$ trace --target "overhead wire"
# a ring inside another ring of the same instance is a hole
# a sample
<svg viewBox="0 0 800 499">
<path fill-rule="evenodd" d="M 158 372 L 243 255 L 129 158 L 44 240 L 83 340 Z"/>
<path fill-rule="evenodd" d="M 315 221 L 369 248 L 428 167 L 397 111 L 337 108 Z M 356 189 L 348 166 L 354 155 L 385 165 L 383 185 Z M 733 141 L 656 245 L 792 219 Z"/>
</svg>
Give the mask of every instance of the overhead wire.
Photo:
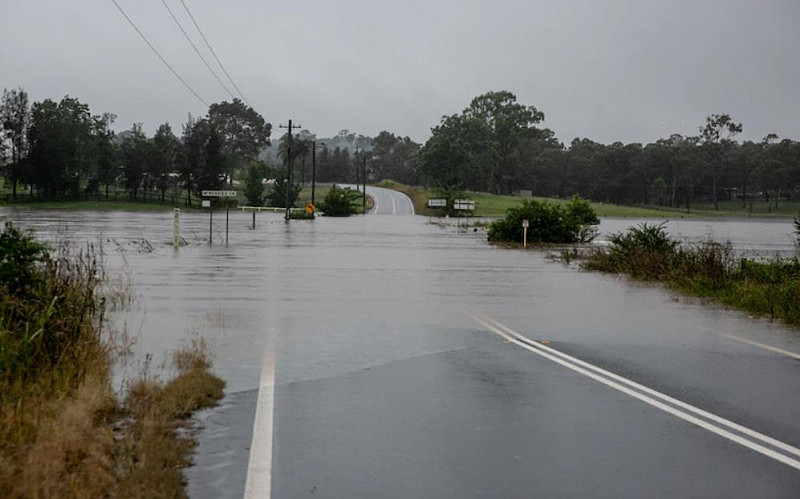
<svg viewBox="0 0 800 499">
<path fill-rule="evenodd" d="M 124 17 L 133 28 L 162 62 L 183 85 L 202 103 L 207 107 L 209 107 L 209 105 L 178 73 L 166 60 L 148 39 L 121 7 L 116 0 L 111 0 Z"/>
<path fill-rule="evenodd" d="M 229 74 L 201 29 L 195 19 L 184 0 L 180 0 L 189 17 L 211 53 L 230 82 L 245 102 L 249 105 L 251 105 Z"/>
<path fill-rule="evenodd" d="M 235 98 L 234 94 L 228 88 L 209 64 L 199 50 L 187 33 L 174 13 L 165 0 L 160 0 L 184 36 L 200 59 L 218 82 L 232 98 Z"/>
</svg>

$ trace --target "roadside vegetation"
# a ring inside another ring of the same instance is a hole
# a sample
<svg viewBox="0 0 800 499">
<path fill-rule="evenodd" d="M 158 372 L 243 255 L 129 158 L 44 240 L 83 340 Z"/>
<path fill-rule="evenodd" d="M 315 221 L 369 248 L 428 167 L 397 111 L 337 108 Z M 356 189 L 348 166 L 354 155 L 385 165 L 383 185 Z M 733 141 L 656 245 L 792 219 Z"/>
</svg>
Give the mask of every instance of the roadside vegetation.
<svg viewBox="0 0 800 499">
<path fill-rule="evenodd" d="M 99 251 L 90 245 L 78 251 L 66 243 L 51 249 L 8 223 L 0 236 L 0 489 L 6 497 L 184 497 L 182 469 L 189 461 L 193 442 L 190 436 L 180 430 L 194 410 L 215 404 L 222 395 L 223 381 L 210 374 L 210 352 L 205 344 L 198 340 L 173 354 L 173 364 L 178 376 L 167 382 L 147 374 L 129 385 L 125 399 L 119 401 L 111 386 L 111 369 L 124 346 L 106 326 L 104 318 L 107 308 L 127 301 L 111 291 L 107 300 L 103 290 L 106 283 Z"/>
<path fill-rule="evenodd" d="M 360 203 L 362 195 L 360 192 L 351 189 L 338 187 L 334 185 L 327 192 L 320 207 L 325 216 L 338 217 L 347 217 L 359 213 L 361 209 Z"/>
<path fill-rule="evenodd" d="M 674 239 L 666 231 L 663 224 L 657 225 L 644 223 L 625 232 L 612 235 L 608 248 L 593 248 L 581 255 L 583 269 L 626 274 L 635 279 L 660 282 L 675 290 L 715 301 L 756 315 L 779 319 L 793 325 L 800 325 L 800 262 L 797 257 L 765 261 L 736 257 L 728 245 L 710 241 L 697 246 L 685 245 Z M 570 259 L 574 255 L 568 252 L 564 255 Z"/>
<path fill-rule="evenodd" d="M 528 221 L 527 239 L 528 243 L 587 243 L 594 239 L 597 232 L 595 227 L 600 221 L 595 212 L 587 201 L 575 196 L 572 200 L 564 205 L 545 201 L 533 200 L 526 200 L 519 206 L 508 209 L 505 217 L 494 221 L 489 225 L 488 234 L 489 241 L 505 242 L 522 244 L 525 232 L 523 228 L 523 220 Z"/>
</svg>

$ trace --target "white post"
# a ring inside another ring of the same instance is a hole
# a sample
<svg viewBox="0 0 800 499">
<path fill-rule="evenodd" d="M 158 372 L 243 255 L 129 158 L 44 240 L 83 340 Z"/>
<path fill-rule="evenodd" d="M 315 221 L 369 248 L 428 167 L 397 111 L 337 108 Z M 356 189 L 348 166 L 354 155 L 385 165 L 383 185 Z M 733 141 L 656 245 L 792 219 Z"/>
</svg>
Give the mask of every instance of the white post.
<svg viewBox="0 0 800 499">
<path fill-rule="evenodd" d="M 173 245 L 176 250 L 179 249 L 179 228 L 180 208 L 174 208 L 174 226 Z"/>
</svg>

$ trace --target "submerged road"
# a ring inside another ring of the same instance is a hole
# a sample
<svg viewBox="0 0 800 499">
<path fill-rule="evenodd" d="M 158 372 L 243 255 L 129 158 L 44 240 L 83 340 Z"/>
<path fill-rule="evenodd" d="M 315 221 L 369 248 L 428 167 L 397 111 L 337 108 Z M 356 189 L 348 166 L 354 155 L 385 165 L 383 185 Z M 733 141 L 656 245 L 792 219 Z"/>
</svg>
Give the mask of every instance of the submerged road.
<svg viewBox="0 0 800 499">
<path fill-rule="evenodd" d="M 671 294 L 659 288 L 556 263 L 541 251 L 510 250 L 486 245 L 485 234 L 428 224 L 424 217 L 356 217 L 284 224 L 279 215 L 260 214 L 256 230 L 248 230 L 249 215 L 232 215 L 231 244 L 204 245 L 208 219 L 201 214 L 187 214 L 181 223 L 190 244 L 176 252 L 169 248 L 169 215 L 135 214 L 67 217 L 51 213 L 27 212 L 19 216 L 33 227 L 78 238 L 103 230 L 105 239 L 127 249 L 124 260 L 134 278 L 138 305 L 124 317 L 140 340 L 134 347 L 140 356 L 169 350 L 184 341 L 189 330 L 209 338 L 215 352 L 215 369 L 229 384 L 222 406 L 204 413 L 195 467 L 187 469 L 191 497 L 591 497 L 798 497 L 800 488 L 800 334 L 797 330 Z M 783 226 L 771 225 L 779 241 Z"/>
</svg>

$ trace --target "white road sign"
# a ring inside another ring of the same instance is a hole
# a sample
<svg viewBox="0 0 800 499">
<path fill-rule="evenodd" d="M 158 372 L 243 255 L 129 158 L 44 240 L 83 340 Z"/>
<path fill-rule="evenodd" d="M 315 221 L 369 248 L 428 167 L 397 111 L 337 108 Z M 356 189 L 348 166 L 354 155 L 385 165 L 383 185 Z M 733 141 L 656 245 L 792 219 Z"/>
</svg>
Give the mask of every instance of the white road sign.
<svg viewBox="0 0 800 499">
<path fill-rule="evenodd" d="M 237 191 L 233 190 L 202 190 L 202 197 L 237 197 Z"/>
</svg>

